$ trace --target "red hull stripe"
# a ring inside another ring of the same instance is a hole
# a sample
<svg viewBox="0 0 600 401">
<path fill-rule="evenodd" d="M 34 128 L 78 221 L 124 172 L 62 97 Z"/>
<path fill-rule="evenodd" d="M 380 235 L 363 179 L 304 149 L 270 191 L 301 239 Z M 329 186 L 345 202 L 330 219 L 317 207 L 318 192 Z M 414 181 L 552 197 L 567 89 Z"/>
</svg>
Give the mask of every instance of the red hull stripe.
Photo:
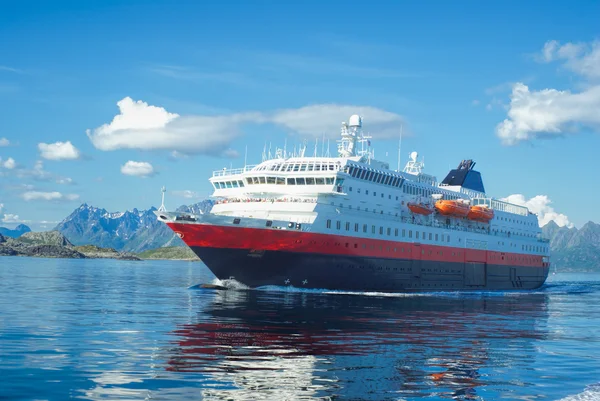
<svg viewBox="0 0 600 401">
<path fill-rule="evenodd" d="M 460 263 L 471 262 L 498 265 L 547 267 L 548 263 L 543 263 L 542 256 L 536 255 L 490 251 L 425 244 L 354 237 L 289 230 L 269 229 L 193 224 L 167 223 L 172 230 L 179 234 L 187 246 L 223 248 L 311 253 L 346 256 L 397 259 L 405 259 Z"/>
</svg>

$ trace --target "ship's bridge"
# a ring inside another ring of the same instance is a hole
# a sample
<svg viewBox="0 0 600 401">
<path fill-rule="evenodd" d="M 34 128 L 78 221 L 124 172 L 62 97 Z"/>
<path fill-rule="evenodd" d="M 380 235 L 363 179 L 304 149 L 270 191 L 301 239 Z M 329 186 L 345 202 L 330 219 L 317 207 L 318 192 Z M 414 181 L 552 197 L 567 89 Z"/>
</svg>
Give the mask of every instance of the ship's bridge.
<svg viewBox="0 0 600 401">
<path fill-rule="evenodd" d="M 265 161 L 258 165 L 237 169 L 215 171 L 210 181 L 215 189 L 213 196 L 218 197 L 243 196 L 252 194 L 289 195 L 316 195 L 323 192 L 329 192 L 333 190 L 337 173 L 342 170 L 349 160 L 358 161 L 360 156 L 349 158 L 315 157 L 299 157 L 284 159 L 274 159 Z"/>
</svg>

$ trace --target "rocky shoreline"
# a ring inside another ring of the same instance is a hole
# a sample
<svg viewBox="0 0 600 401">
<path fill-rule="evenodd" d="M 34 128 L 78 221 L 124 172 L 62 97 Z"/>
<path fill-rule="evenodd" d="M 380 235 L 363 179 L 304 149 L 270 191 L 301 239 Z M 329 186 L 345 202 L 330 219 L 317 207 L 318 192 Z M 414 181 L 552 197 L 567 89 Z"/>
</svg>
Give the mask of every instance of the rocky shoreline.
<svg viewBox="0 0 600 401">
<path fill-rule="evenodd" d="M 5 237 L 0 234 L 0 256 L 22 256 L 48 258 L 71 258 L 75 259 L 98 258 L 106 258 L 122 260 L 129 260 L 138 261 L 143 260 L 132 254 L 128 253 L 119 252 L 111 248 L 101 248 L 93 245 L 81 246 L 73 246 L 59 231 L 51 231 L 38 233 L 30 232 L 23 235 L 17 238 L 9 238 Z"/>
</svg>

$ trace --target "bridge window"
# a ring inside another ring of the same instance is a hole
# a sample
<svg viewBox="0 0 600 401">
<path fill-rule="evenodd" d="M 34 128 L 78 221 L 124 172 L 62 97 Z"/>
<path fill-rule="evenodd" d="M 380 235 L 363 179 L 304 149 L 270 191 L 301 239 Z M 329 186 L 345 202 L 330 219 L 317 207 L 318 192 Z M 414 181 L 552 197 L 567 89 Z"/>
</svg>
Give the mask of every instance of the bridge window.
<svg viewBox="0 0 600 401">
<path fill-rule="evenodd" d="M 346 231 L 348 231 L 350 230 L 350 223 L 348 222 L 346 222 L 346 227 L 345 225 Z"/>
<path fill-rule="evenodd" d="M 285 178 L 279 177 L 277 177 L 276 180 L 276 184 L 279 185 L 285 185 Z"/>
<path fill-rule="evenodd" d="M 305 178 L 301 177 L 297 177 L 296 180 L 296 185 L 305 185 Z"/>
<path fill-rule="evenodd" d="M 275 184 L 275 177 L 267 177 L 267 184 Z"/>
<path fill-rule="evenodd" d="M 287 185 L 294 185 L 296 184 L 295 179 L 296 178 L 287 178 Z"/>
<path fill-rule="evenodd" d="M 326 226 L 328 229 L 331 228 L 331 220 L 329 219 L 328 218 Z"/>
<path fill-rule="evenodd" d="M 314 185 L 315 183 L 315 179 L 311 177 L 307 177 L 306 180 L 306 185 Z"/>
<path fill-rule="evenodd" d="M 379 231 L 380 235 L 383 235 L 383 227 L 380 226 L 380 230 Z"/>
<path fill-rule="evenodd" d="M 337 221 L 336 223 L 336 227 L 339 231 L 341 228 L 341 221 Z"/>
<path fill-rule="evenodd" d="M 391 228 L 388 227 L 387 230 L 387 235 L 390 236 L 391 234 Z"/>
<path fill-rule="evenodd" d="M 364 224 L 363 227 L 363 232 L 366 233 L 367 231 L 367 224 Z"/>
<path fill-rule="evenodd" d="M 325 179 L 326 185 L 333 185 L 334 181 L 334 178 L 332 177 L 326 177 Z"/>
<path fill-rule="evenodd" d="M 315 184 L 318 185 L 324 185 L 325 183 L 325 182 L 324 178 L 315 178 Z"/>
</svg>

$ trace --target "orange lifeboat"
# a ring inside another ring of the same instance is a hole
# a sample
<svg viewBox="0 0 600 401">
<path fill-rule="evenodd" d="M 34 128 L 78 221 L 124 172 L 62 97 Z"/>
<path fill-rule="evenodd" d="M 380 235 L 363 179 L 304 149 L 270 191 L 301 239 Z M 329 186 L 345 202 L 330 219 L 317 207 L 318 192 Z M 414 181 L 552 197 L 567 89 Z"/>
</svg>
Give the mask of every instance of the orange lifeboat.
<svg viewBox="0 0 600 401">
<path fill-rule="evenodd" d="M 494 216 L 494 211 L 486 206 L 481 205 L 477 205 L 471 207 L 467 216 L 471 220 L 483 222 L 489 222 Z"/>
<path fill-rule="evenodd" d="M 422 215 L 428 215 L 432 214 L 434 210 L 432 206 L 427 204 L 420 203 L 408 202 L 407 205 L 411 212 Z"/>
<path fill-rule="evenodd" d="M 467 216 L 470 210 L 469 205 L 455 200 L 439 200 L 435 203 L 435 207 L 439 212 L 440 214 L 448 216 L 465 217 Z"/>
</svg>

